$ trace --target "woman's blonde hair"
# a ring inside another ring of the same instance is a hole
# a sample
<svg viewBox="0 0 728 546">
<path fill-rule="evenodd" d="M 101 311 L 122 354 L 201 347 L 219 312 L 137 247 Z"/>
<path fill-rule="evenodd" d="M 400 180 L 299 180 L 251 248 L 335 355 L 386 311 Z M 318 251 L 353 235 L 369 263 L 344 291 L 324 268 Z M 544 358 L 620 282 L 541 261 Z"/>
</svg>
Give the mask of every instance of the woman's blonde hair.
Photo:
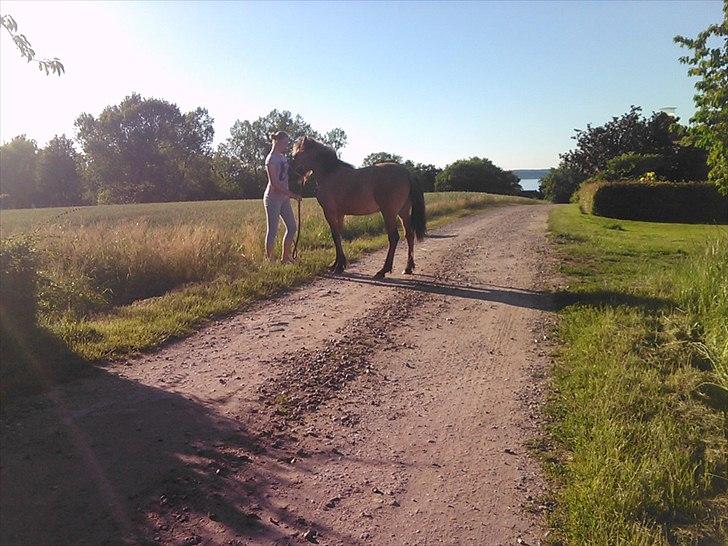
<svg viewBox="0 0 728 546">
<path fill-rule="evenodd" d="M 279 131 L 272 133 L 269 135 L 271 140 L 276 141 L 282 138 L 286 138 L 290 140 L 290 138 L 288 134 L 284 131 Z"/>
</svg>

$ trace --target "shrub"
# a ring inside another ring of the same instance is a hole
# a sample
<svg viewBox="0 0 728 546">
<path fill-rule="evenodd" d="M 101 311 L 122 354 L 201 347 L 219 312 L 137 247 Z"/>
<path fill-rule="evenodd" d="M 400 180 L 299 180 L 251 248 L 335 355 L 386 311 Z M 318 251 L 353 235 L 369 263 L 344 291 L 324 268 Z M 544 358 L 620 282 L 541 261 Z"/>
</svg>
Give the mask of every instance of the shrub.
<svg viewBox="0 0 728 546">
<path fill-rule="evenodd" d="M 39 309 L 38 302 L 45 283 L 39 273 L 41 252 L 37 250 L 32 239 L 24 237 L 0 240 L 0 398 L 36 391 L 56 381 L 79 375 L 88 371 L 82 360 L 42 326 L 38 322 Z"/>
<path fill-rule="evenodd" d="M 465 160 L 459 160 L 449 165 L 435 177 L 435 191 L 455 191 L 484 192 L 497 194 L 518 195 L 522 189 L 519 183 L 519 178 L 509 171 L 504 171 L 489 160 L 484 158 L 475 157 Z"/>
<path fill-rule="evenodd" d="M 27 342 L 33 339 L 33 335 L 37 330 L 36 318 L 37 308 L 37 275 L 36 271 L 37 255 L 30 241 L 26 239 L 17 238 L 0 241 L 0 390 L 5 391 L 9 384 L 17 381 L 24 368 L 23 355 L 27 353 Z"/>
<path fill-rule="evenodd" d="M 545 198 L 555 203 L 568 203 L 574 192 L 578 189 L 579 185 L 586 177 L 582 172 L 562 165 L 550 171 L 540 182 L 540 190 Z"/>
<path fill-rule="evenodd" d="M 667 176 L 668 172 L 668 160 L 665 156 L 658 154 L 641 154 L 633 152 L 629 152 L 611 159 L 607 162 L 607 166 L 602 173 L 604 179 L 610 181 L 632 178 L 636 178 L 649 172 L 654 172 L 657 176 L 662 178 Z"/>
<path fill-rule="evenodd" d="M 633 152 L 625 153 L 608 160 L 605 168 L 594 178 L 612 181 L 638 178 L 647 173 L 653 172 L 659 179 L 687 182 L 694 180 L 705 180 L 708 174 L 705 151 L 698 148 L 679 146 L 667 154 L 645 154 Z"/>
<path fill-rule="evenodd" d="M 582 212 L 606 217 L 635 220 L 663 222 L 707 223 L 728 223 L 728 197 L 720 195 L 715 185 L 706 182 L 684 183 L 639 181 L 627 180 L 616 182 L 591 182 L 583 185 L 578 192 L 579 206 Z"/>
<path fill-rule="evenodd" d="M 23 328 L 35 324 L 37 308 L 36 304 L 37 284 L 37 256 L 30 240 L 22 237 L 0 241 L 0 323 L 2 335 L 4 341 L 9 331 L 16 328 Z"/>
<path fill-rule="evenodd" d="M 597 189 L 602 184 L 599 182 L 587 182 L 582 184 L 578 191 L 572 195 L 571 202 L 577 202 L 581 212 L 585 214 L 592 214 L 594 195 Z"/>
</svg>

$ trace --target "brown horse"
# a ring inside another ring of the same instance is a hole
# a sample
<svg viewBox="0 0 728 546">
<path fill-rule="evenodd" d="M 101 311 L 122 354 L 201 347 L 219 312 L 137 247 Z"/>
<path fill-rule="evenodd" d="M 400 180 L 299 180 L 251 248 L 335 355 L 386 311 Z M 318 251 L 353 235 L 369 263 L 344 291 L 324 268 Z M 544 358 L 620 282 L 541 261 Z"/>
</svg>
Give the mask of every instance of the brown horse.
<svg viewBox="0 0 728 546">
<path fill-rule="evenodd" d="M 292 169 L 298 176 L 315 174 L 317 185 L 317 199 L 329 224 L 336 249 L 336 258 L 330 269 L 337 273 L 343 272 L 347 263 L 342 246 L 342 229 L 345 215 L 369 215 L 381 210 L 389 240 L 389 250 L 383 267 L 374 276 L 380 278 L 392 271 L 394 255 L 399 239 L 397 216 L 401 219 L 408 245 L 408 259 L 404 274 L 411 274 L 415 268 L 414 255 L 414 239 L 422 240 L 426 233 L 426 223 L 424 195 L 405 167 L 396 163 L 382 163 L 358 169 L 340 160 L 334 150 L 311 138 L 305 137 L 294 145 Z"/>
</svg>

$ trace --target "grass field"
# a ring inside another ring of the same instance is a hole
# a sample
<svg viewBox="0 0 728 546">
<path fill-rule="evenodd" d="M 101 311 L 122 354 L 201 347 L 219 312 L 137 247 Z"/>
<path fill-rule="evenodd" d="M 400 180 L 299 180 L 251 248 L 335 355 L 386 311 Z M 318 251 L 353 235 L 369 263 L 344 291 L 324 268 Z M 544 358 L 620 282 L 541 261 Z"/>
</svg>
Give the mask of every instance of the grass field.
<svg viewBox="0 0 728 546">
<path fill-rule="evenodd" d="M 728 499 L 726 492 L 726 406 L 728 382 L 728 231 L 725 227 L 621 221 L 580 214 L 575 204 L 554 209 L 549 225 L 562 257 L 562 271 L 569 285 L 564 295 L 558 332 L 560 344 L 548 408 L 552 449 L 543 452 L 557 486 L 552 543 L 609 545 L 724 544 L 727 539 Z"/>
<path fill-rule="evenodd" d="M 300 243 L 300 259 L 296 265 L 269 264 L 263 260 L 264 212 L 260 200 L 126 205 L 81 208 L 3 211 L 0 220 L 3 239 L 29 238 L 37 256 L 39 279 L 38 304 L 41 324 L 74 352 L 89 361 L 112 359 L 131 352 L 148 349 L 167 340 L 190 333 L 206 319 L 238 310 L 251 302 L 303 282 L 322 272 L 334 256 L 329 229 L 315 200 L 307 198 L 302 205 L 303 226 Z M 436 226 L 487 207 L 516 203 L 538 203 L 528 199 L 484 194 L 444 193 L 426 195 L 429 227 Z M 348 218 L 345 231 L 347 257 L 354 259 L 386 244 L 381 215 Z"/>
</svg>

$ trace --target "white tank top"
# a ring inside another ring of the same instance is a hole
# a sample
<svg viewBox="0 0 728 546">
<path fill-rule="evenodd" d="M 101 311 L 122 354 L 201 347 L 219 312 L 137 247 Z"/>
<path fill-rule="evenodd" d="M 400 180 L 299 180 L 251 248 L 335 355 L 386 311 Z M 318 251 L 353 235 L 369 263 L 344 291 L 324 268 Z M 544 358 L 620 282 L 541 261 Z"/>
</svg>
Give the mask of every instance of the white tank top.
<svg viewBox="0 0 728 546">
<path fill-rule="evenodd" d="M 288 162 L 285 155 L 278 153 L 270 152 L 266 158 L 265 162 L 266 168 L 269 164 L 273 164 L 278 167 L 279 179 L 280 185 L 289 190 Z M 275 191 L 278 195 L 280 192 L 271 187 L 270 181 L 269 181 L 265 192 Z"/>
</svg>

